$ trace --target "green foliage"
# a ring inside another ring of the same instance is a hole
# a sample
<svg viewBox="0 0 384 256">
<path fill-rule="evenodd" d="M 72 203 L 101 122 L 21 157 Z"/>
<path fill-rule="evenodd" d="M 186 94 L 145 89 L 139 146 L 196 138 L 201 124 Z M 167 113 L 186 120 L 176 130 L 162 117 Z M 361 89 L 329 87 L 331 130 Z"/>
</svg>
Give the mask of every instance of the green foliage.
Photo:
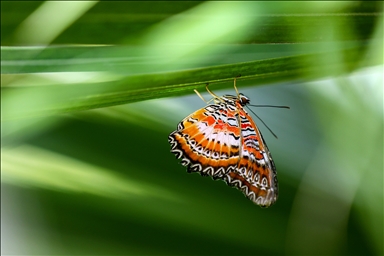
<svg viewBox="0 0 384 256">
<path fill-rule="evenodd" d="M 265 255 L 269 254 L 378 255 L 383 253 L 383 193 L 383 138 L 382 89 L 383 51 L 382 2 L 138 2 L 25 2 L 1 1 L 2 155 L 2 223 L 3 227 L 2 250 L 4 254 L 99 254 L 150 255 Z M 181 119 L 205 104 L 194 94 L 193 89 L 203 92 L 206 82 L 219 95 L 218 90 L 232 88 L 233 78 L 239 76 L 238 88 L 258 104 L 290 105 L 291 111 L 270 110 L 262 117 L 280 137 L 276 142 L 269 134 L 264 134 L 276 162 L 280 187 L 280 198 L 275 206 L 262 210 L 244 198 L 240 192 L 229 188 L 222 182 L 187 174 L 170 153 L 167 137 Z"/>
</svg>

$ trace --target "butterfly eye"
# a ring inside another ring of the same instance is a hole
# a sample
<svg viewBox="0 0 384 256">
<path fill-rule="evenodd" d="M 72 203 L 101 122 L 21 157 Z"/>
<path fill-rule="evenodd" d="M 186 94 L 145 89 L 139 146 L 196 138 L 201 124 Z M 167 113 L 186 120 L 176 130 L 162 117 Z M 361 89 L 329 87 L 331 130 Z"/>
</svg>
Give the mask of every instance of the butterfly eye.
<svg viewBox="0 0 384 256">
<path fill-rule="evenodd" d="M 241 105 L 244 106 L 250 103 L 250 99 L 244 95 L 240 93 L 239 96 L 239 100 Z"/>
</svg>

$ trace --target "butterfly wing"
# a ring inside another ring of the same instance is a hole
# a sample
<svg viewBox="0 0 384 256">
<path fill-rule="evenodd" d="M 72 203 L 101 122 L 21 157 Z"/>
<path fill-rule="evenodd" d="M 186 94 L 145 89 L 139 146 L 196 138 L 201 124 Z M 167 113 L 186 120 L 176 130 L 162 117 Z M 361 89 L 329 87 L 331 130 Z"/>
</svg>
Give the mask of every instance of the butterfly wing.
<svg viewBox="0 0 384 256">
<path fill-rule="evenodd" d="M 227 104 L 223 103 L 207 105 L 205 108 L 198 110 L 182 120 L 178 125 L 178 129 L 169 135 L 169 142 L 171 145 L 171 152 L 175 154 L 178 159 L 181 159 L 181 164 L 187 167 L 189 172 L 198 172 L 203 175 L 209 175 L 215 179 L 220 178 L 237 168 L 239 158 L 241 138 L 238 120 L 238 112 L 233 110 L 228 109 Z"/>
<path fill-rule="evenodd" d="M 243 191 L 246 196 L 255 203 L 263 207 L 267 207 L 273 204 L 277 200 L 278 194 L 278 184 L 275 166 L 270 153 L 261 133 L 248 113 L 243 109 L 241 105 L 238 105 L 239 115 L 239 123 L 241 123 L 241 148 L 239 156 L 239 161 L 235 171 L 229 172 L 224 178 L 230 186 L 234 186 Z"/>
<path fill-rule="evenodd" d="M 278 194 L 278 185 L 275 165 L 265 142 L 259 130 L 252 119 L 239 103 L 232 105 L 225 103 L 211 104 L 195 112 L 183 119 L 178 125 L 177 129 L 169 135 L 169 142 L 171 145 L 171 152 L 175 154 L 178 159 L 181 159 L 181 164 L 187 167 L 188 172 L 198 172 L 202 175 L 207 175 L 217 179 L 222 179 L 226 181 L 228 185 L 233 186 L 239 189 L 251 200 L 256 204 L 266 208 L 271 205 L 277 200 Z"/>
</svg>

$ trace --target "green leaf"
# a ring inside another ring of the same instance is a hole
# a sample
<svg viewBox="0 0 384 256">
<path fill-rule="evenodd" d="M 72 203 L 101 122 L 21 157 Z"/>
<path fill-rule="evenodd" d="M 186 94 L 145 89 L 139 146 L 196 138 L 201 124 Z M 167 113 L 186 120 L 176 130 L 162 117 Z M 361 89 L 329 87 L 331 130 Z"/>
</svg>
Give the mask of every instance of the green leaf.
<svg viewBox="0 0 384 256">
<path fill-rule="evenodd" d="M 365 1 L 291 2 L 226 2 L 104 1 L 89 3 L 42 1 L 37 2 L 1 1 L 2 154 L 2 196 L 5 254 L 23 254 L 216 255 L 278 255 L 282 254 L 367 255 L 382 255 L 382 174 L 382 85 L 383 41 L 382 2 Z M 260 109 L 257 113 L 279 136 L 279 141 L 264 135 L 276 163 L 279 182 L 279 201 L 271 208 L 261 209 L 250 202 L 242 194 L 221 182 L 188 174 L 169 151 L 167 136 L 182 118 L 205 104 L 195 97 L 175 97 L 193 93 L 193 88 L 203 92 L 205 84 L 209 82 L 212 90 L 232 87 L 234 77 L 241 75 L 237 84 L 240 90 L 255 102 L 290 105 L 290 111 Z M 74 8 L 77 12 L 68 12 L 66 8 Z"/>
<path fill-rule="evenodd" d="M 364 52 L 365 48 L 354 48 L 345 50 L 308 54 L 223 65 L 147 74 L 130 75 L 124 76 L 120 74 L 116 75 L 117 79 L 104 82 L 60 84 L 55 84 L 32 86 L 26 86 L 22 84 L 12 85 L 3 85 L 3 105 L 8 110 L 2 115 L 3 120 L 17 119 L 23 117 L 40 116 L 112 106 L 151 99 L 188 94 L 192 93 L 193 89 L 202 89 L 205 84 L 214 84 L 232 81 L 234 77 L 241 76 L 240 80 L 247 80 L 252 79 L 252 85 L 259 85 L 290 80 L 311 79 L 337 75 L 347 72 L 358 66 L 361 60 L 360 52 Z M 25 49 L 21 49 L 19 54 L 16 48 L 2 48 L 2 53 L 5 57 L 3 69 L 4 73 L 16 72 L 15 67 L 21 67 L 30 60 L 21 58 L 25 55 Z M 39 60 L 41 64 L 38 68 L 47 72 L 53 72 L 59 67 L 51 64 L 51 60 L 47 58 Z M 93 62 L 106 63 L 111 56 L 97 57 Z M 59 53 L 63 51 L 75 53 L 79 48 L 61 47 Z M 118 61 L 110 61 L 110 65 L 118 65 Z M 12 74 L 7 74 L 2 76 L 5 80 L 9 75 L 12 79 Z M 364 65 L 374 65 L 379 63 L 371 62 Z M 86 71 L 76 66 L 77 71 Z M 68 62 L 65 58 L 58 62 Z M 76 58 L 67 60 L 76 62 Z M 18 56 L 17 60 L 12 60 L 15 56 Z M 338 59 L 333 56 L 340 56 Z M 76 75 L 70 73 L 66 75 Z M 32 78 L 28 77 L 23 80 Z"/>
</svg>

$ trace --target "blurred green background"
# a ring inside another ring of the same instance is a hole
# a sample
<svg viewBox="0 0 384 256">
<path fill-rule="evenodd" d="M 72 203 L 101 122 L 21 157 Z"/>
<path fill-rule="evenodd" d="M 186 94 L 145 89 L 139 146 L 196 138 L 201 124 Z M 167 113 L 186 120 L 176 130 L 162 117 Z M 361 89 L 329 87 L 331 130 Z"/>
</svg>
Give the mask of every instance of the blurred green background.
<svg viewBox="0 0 384 256">
<path fill-rule="evenodd" d="M 114 254 L 119 255 L 383 255 L 383 2 L 148 2 L 37 2 L 1 1 L 1 102 L 2 106 L 1 231 L 2 255 Z M 188 174 L 171 153 L 167 137 L 184 117 L 206 104 L 192 92 L 196 87 L 208 100 L 209 96 L 203 89 L 207 81 L 216 94 L 235 94 L 231 79 L 241 73 L 238 85 L 240 91 L 251 98 L 253 104 L 288 105 L 290 110 L 257 108 L 253 109 L 280 138 L 276 139 L 256 119 L 277 165 L 280 192 L 277 204 L 264 210 L 245 198 L 242 193 L 221 182 L 195 174 Z"/>
</svg>

